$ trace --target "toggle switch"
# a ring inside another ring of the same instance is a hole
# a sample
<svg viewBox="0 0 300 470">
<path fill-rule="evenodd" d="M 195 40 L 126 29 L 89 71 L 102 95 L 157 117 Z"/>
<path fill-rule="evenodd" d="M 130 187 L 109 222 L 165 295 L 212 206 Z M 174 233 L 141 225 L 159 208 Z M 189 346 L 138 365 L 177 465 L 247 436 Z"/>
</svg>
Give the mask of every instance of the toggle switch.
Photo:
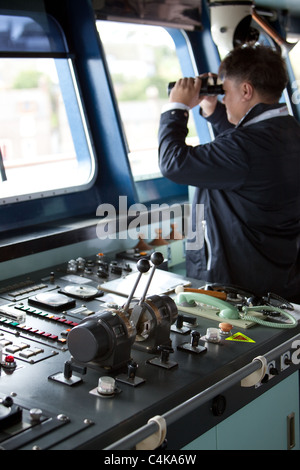
<svg viewBox="0 0 300 470">
<path fill-rule="evenodd" d="M 191 333 L 190 337 L 190 341 L 188 344 L 187 342 L 179 345 L 177 347 L 178 350 L 181 350 L 193 353 L 197 353 L 198 354 L 206 351 L 207 349 L 204 345 L 200 345 L 199 343 L 200 339 L 200 334 L 198 331 L 194 330 Z"/>
<path fill-rule="evenodd" d="M 134 361 L 130 359 L 127 365 L 128 371 L 127 375 L 125 374 L 121 374 L 116 377 L 116 381 L 118 381 L 135 387 L 145 382 L 143 378 L 135 376 L 138 368 L 138 364 Z"/>
<path fill-rule="evenodd" d="M 173 368 L 178 366 L 178 363 L 169 359 L 170 354 L 174 352 L 172 346 L 168 345 L 161 345 L 157 347 L 157 351 L 158 351 L 162 354 L 158 357 L 155 357 L 147 361 L 147 363 L 164 368 L 169 369 Z"/>
</svg>

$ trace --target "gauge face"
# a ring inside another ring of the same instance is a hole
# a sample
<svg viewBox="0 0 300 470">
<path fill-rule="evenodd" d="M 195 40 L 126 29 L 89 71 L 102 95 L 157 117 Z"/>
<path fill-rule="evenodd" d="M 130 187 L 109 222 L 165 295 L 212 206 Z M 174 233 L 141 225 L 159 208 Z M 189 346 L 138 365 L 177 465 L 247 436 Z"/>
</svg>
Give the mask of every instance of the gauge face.
<svg viewBox="0 0 300 470">
<path fill-rule="evenodd" d="M 72 296 L 81 298 L 86 299 L 93 297 L 100 293 L 97 288 L 96 288 L 92 286 L 85 286 L 69 285 L 64 288 L 65 293 L 66 293 Z"/>
<path fill-rule="evenodd" d="M 68 298 L 61 294 L 53 293 L 43 293 L 35 296 L 35 298 L 38 302 L 42 302 L 53 307 L 58 307 L 63 305 L 68 302 Z"/>
<path fill-rule="evenodd" d="M 63 294 L 55 293 L 42 293 L 35 296 L 34 299 L 39 302 L 55 307 L 62 306 L 68 303 L 69 299 L 65 296 Z"/>
<path fill-rule="evenodd" d="M 47 308 L 55 311 L 59 311 L 67 309 L 73 307 L 75 304 L 75 300 L 69 298 L 65 295 L 61 294 L 57 292 L 44 292 L 37 295 L 33 297 L 28 299 L 28 304 L 38 306 L 41 308 Z"/>
</svg>

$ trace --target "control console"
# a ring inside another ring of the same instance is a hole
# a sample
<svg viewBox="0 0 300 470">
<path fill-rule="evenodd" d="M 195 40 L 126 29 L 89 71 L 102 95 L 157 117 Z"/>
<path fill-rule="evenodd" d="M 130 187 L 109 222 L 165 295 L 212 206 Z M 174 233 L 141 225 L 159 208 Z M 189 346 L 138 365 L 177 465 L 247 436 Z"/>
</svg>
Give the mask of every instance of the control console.
<svg viewBox="0 0 300 470">
<path fill-rule="evenodd" d="M 250 362 L 257 356 L 297 333 L 297 322 L 290 328 L 269 328 L 252 322 L 251 329 L 239 318 L 243 305 L 224 289 L 209 289 L 206 294 L 190 287 L 191 282 L 169 272 L 161 252 L 153 251 L 142 255 L 110 257 L 100 253 L 89 259 L 78 258 L 46 270 L 31 273 L 0 284 L 0 449 L 102 449 L 144 424 L 151 417 L 171 409 L 232 372 L 233 365 L 237 369 Z M 283 353 L 268 364 L 266 375 L 255 387 L 256 394 L 295 369 L 291 348 L 287 346 Z M 176 437 L 182 445 L 201 431 L 191 427 Z M 278 324 L 278 305 L 272 309 L 269 303 L 263 315 L 274 313 Z M 207 304 L 209 313 L 202 316 L 203 302 Z M 224 307 L 235 314 L 224 315 Z M 233 403 L 236 408 L 242 396 L 238 393 L 238 400 Z M 222 315 L 215 314 L 217 306 Z"/>
</svg>

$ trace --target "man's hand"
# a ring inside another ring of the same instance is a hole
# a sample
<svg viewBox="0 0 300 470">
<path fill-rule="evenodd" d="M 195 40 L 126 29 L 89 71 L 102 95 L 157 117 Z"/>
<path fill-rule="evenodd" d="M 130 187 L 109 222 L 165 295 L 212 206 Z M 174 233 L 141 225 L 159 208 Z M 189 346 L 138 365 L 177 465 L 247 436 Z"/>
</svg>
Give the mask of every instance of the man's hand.
<svg viewBox="0 0 300 470">
<path fill-rule="evenodd" d="M 199 103 L 202 110 L 202 114 L 205 118 L 206 117 L 210 116 L 215 110 L 217 104 L 217 100 L 218 100 L 217 96 L 211 95 L 202 95 L 200 98 L 200 103 Z M 200 76 L 200 78 L 215 77 L 216 79 L 216 75 L 211 73 L 207 73 Z"/>
<path fill-rule="evenodd" d="M 213 74 L 209 73 L 198 76 L 199 77 L 194 78 L 183 78 L 178 80 L 172 89 L 170 93 L 169 102 L 178 102 L 187 105 L 191 109 L 199 104 L 201 107 L 203 112 L 203 116 L 206 117 L 210 115 L 214 112 L 217 102 L 217 97 L 209 95 L 202 95 L 199 97 L 202 82 L 202 78 L 207 77 L 214 76 Z"/>
<path fill-rule="evenodd" d="M 200 103 L 199 103 L 202 110 L 202 113 L 203 117 L 207 117 L 211 115 L 215 110 L 217 103 L 217 97 L 213 95 L 209 95 L 205 96 L 201 96 L 200 101 Z"/>
<path fill-rule="evenodd" d="M 200 76 L 195 78 L 183 78 L 178 80 L 172 89 L 170 93 L 169 102 L 175 102 L 184 104 L 192 108 L 199 104 L 200 101 L 199 94 L 201 87 L 201 80 Z"/>
</svg>

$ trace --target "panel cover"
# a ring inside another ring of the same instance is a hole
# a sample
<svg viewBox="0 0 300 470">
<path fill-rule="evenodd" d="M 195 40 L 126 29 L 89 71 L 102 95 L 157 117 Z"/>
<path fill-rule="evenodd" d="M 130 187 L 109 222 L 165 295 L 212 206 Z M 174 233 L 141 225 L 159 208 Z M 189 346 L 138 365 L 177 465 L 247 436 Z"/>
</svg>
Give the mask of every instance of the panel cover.
<svg viewBox="0 0 300 470">
<path fill-rule="evenodd" d="M 152 24 L 163 25 L 171 27 L 180 27 L 184 29 L 201 29 L 201 0 L 109 0 L 93 0 L 93 7 L 95 11 L 97 19 L 105 19 L 117 21 L 129 21 L 147 24 Z"/>
</svg>

